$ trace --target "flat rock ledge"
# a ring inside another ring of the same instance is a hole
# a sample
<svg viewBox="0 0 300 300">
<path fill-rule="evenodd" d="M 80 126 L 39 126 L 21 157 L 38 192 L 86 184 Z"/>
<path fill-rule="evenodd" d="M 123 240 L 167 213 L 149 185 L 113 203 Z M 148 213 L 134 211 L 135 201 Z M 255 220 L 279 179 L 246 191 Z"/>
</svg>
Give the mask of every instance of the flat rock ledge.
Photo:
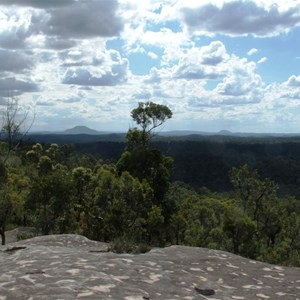
<svg viewBox="0 0 300 300">
<path fill-rule="evenodd" d="M 270 299 L 295 300 L 300 299 L 300 269 L 275 266 L 247 259 L 225 252 L 201 248 L 175 246 L 159 249 L 154 249 L 147 253 L 138 255 L 108 253 L 108 244 L 89 240 L 84 237 L 76 235 L 52 235 L 37 237 L 0 247 L 0 300 L 28 299 L 32 300 L 53 299 L 122 299 L 126 300 L 169 299 Z"/>
</svg>

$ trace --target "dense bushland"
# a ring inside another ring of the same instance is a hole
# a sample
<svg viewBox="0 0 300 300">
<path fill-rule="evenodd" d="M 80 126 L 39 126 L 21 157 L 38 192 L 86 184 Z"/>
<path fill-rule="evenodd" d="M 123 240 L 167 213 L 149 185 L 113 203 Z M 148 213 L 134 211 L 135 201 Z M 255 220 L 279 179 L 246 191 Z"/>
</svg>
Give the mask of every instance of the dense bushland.
<svg viewBox="0 0 300 300">
<path fill-rule="evenodd" d="M 96 156 L 77 152 L 73 146 L 44 145 L 24 143 L 6 155 L 7 142 L 0 142 L 0 156 L 6 158 L 0 162 L 0 234 L 5 244 L 5 230 L 17 226 L 35 226 L 39 234 L 66 233 L 82 234 L 92 239 L 109 242 L 116 251 L 145 251 L 151 246 L 164 246 L 175 244 L 214 248 L 229 251 L 251 258 L 278 264 L 300 266 L 300 201 L 292 197 L 278 197 L 278 186 L 274 180 L 263 177 L 252 167 L 245 164 L 230 168 L 226 174 L 231 188 L 227 193 L 213 192 L 204 187 L 195 189 L 180 181 L 170 182 L 174 160 L 153 146 L 152 140 L 152 128 L 172 116 L 168 110 L 162 112 L 159 107 L 148 104 L 140 105 L 131 115 L 141 128 L 129 129 L 127 136 L 127 146 L 116 163 L 105 161 Z M 158 109 L 159 118 L 152 113 Z M 206 176 L 215 176 L 218 181 L 217 175 L 213 173 Z"/>
<path fill-rule="evenodd" d="M 12 153 L 6 163 L 0 165 L 1 186 L 0 197 L 0 232 L 3 239 L 5 230 L 14 226 L 35 226 L 40 234 L 59 233 L 77 233 L 101 241 L 117 241 L 119 246 L 123 241 L 127 248 L 129 244 L 156 246 L 163 246 L 174 244 L 208 247 L 230 251 L 248 257 L 278 264 L 300 265 L 300 202 L 294 198 L 278 198 L 277 193 L 277 185 L 269 179 L 261 179 L 257 172 L 245 165 L 231 169 L 228 175 L 232 186 L 232 192 L 224 194 L 211 192 L 205 188 L 195 190 L 181 182 L 170 183 L 171 158 L 163 156 L 157 149 L 147 148 L 144 153 L 141 148 L 135 153 L 125 151 L 117 164 L 105 162 L 90 155 L 77 153 L 74 148 L 67 146 L 60 147 L 55 144 L 45 147 L 35 143 L 30 149 L 20 148 L 18 153 Z"/>
</svg>

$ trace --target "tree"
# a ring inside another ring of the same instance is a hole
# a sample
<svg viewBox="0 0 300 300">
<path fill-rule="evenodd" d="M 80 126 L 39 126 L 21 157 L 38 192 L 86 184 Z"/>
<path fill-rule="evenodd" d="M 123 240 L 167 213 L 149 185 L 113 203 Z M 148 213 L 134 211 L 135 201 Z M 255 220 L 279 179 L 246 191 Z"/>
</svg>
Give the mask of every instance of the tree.
<svg viewBox="0 0 300 300">
<path fill-rule="evenodd" d="M 19 168 L 15 170 L 7 170 L 6 174 L 0 175 L 1 184 L 0 185 L 0 233 L 2 240 L 2 244 L 5 245 L 5 232 L 7 224 L 12 221 L 14 222 L 17 220 L 23 220 L 24 214 L 24 204 L 27 198 L 28 193 L 29 189 L 29 178 L 22 172 L 24 171 Z"/>
<path fill-rule="evenodd" d="M 119 176 L 127 171 L 132 176 L 136 178 L 141 182 L 147 181 L 147 183 L 153 191 L 152 205 L 157 208 L 149 216 L 153 217 L 156 216 L 158 221 L 164 220 L 165 226 L 170 220 L 171 216 L 169 203 L 164 201 L 164 197 L 169 187 L 169 181 L 173 161 L 171 157 L 165 156 L 157 149 L 150 147 L 150 144 L 154 129 L 162 125 L 164 122 L 172 117 L 172 113 L 170 109 L 164 105 L 156 104 L 152 102 L 140 102 L 137 108 L 132 110 L 131 116 L 136 123 L 141 126 L 141 130 L 134 128 L 129 130 L 127 134 L 127 146 L 126 150 L 121 156 L 116 166 Z"/>
<path fill-rule="evenodd" d="M 255 251 L 252 248 L 254 244 L 253 237 L 256 230 L 256 225 L 252 219 L 243 212 L 240 208 L 233 205 L 227 205 L 223 219 L 223 229 L 230 241 L 230 245 L 228 250 L 236 254 L 241 254 L 250 257 L 254 258 Z"/>
<path fill-rule="evenodd" d="M 4 162 L 7 160 L 11 151 L 17 148 L 24 137 L 28 132 L 32 126 L 35 118 L 35 113 L 32 120 L 29 126 L 25 124 L 28 119 L 28 111 L 22 111 L 21 107 L 20 107 L 18 99 L 14 97 L 9 97 L 5 108 L 2 112 L 2 118 L 3 116 L 1 131 L 1 135 L 7 142 L 8 149 L 6 154 L 4 158 Z"/>
<path fill-rule="evenodd" d="M 8 200 L 6 196 L 6 191 L 4 190 L 6 182 L 7 182 L 7 172 L 5 167 L 3 163 L 1 161 L 0 163 L 0 212 L 0 233 L 2 241 L 2 245 L 5 245 L 5 230 L 6 222 L 7 218 L 10 213 L 11 209 L 11 204 Z"/>
<path fill-rule="evenodd" d="M 145 179 L 153 190 L 154 196 L 154 204 L 160 206 L 165 213 L 165 210 L 163 206 L 168 206 L 163 201 L 164 196 L 168 189 L 171 168 L 173 160 L 169 157 L 165 156 L 158 150 L 150 147 L 150 142 L 153 135 L 153 130 L 163 124 L 168 119 L 172 118 L 172 113 L 170 109 L 164 105 L 156 104 L 152 102 L 140 102 L 137 108 L 132 110 L 131 115 L 134 121 L 141 126 L 142 130 L 136 129 L 138 128 L 130 129 L 127 134 L 127 149 L 121 156 L 116 166 L 119 175 L 126 171 L 128 171 L 132 176 L 138 178 L 141 182 Z"/>
<path fill-rule="evenodd" d="M 42 233 L 48 235 L 57 225 L 57 221 L 63 217 L 66 211 L 70 210 L 71 198 L 73 195 L 73 190 L 71 172 L 65 166 L 58 164 L 54 165 L 52 160 L 47 155 L 42 155 L 39 159 L 38 163 L 35 166 L 37 170 L 33 175 L 31 187 L 26 204 L 26 208 L 33 213 L 36 226 L 41 228 Z"/>
<path fill-rule="evenodd" d="M 113 170 L 109 170 L 108 166 L 105 165 L 98 170 L 93 179 L 96 184 L 94 191 L 94 202 L 98 209 L 93 210 L 98 214 L 86 221 L 95 223 L 90 226 L 86 229 L 93 235 L 91 237 L 106 241 L 125 236 L 139 241 L 144 238 L 144 228 L 142 228 L 148 213 L 151 207 L 151 201 L 153 197 L 152 190 L 146 181 L 141 182 L 136 178 L 132 177 L 128 172 L 123 172 L 119 177 Z"/>
<path fill-rule="evenodd" d="M 142 132 L 140 133 L 140 137 L 143 145 L 147 145 L 153 135 L 154 135 L 153 130 L 160 126 L 172 117 L 172 112 L 167 106 L 158 104 L 151 102 L 139 102 L 138 107 L 131 111 L 131 116 L 134 121 L 142 128 Z M 137 138 L 137 132 L 138 131 L 134 130 L 128 133 L 132 133 L 132 136 L 128 136 Z"/>
<path fill-rule="evenodd" d="M 77 221 L 80 221 L 80 217 L 82 212 L 85 212 L 86 209 L 85 209 L 88 202 L 89 194 L 89 185 L 92 178 L 92 171 L 88 168 L 80 167 L 78 167 L 72 170 L 72 176 L 75 192 L 74 199 L 75 197 L 75 208 L 77 211 Z"/>
<path fill-rule="evenodd" d="M 256 227 L 255 236 L 256 241 L 259 247 L 259 253 L 267 252 L 274 247 L 277 239 L 282 229 L 281 220 L 283 208 L 281 208 L 280 202 L 277 197 L 276 192 L 278 188 L 276 184 L 269 179 L 260 179 L 256 170 L 250 170 L 247 165 L 245 165 L 238 168 L 233 168 L 230 173 L 231 179 L 234 186 L 238 201 L 240 202 L 243 212 L 254 222 Z"/>
<path fill-rule="evenodd" d="M 245 212 L 253 219 L 258 223 L 263 215 L 264 211 L 266 211 L 270 205 L 270 201 L 276 197 L 276 193 L 278 186 L 274 182 L 269 179 L 260 180 L 260 179 L 256 170 L 253 171 L 249 169 L 247 165 L 244 165 L 238 168 L 234 167 L 230 172 L 230 177 L 233 185 L 237 194 L 237 196 L 241 203 L 243 211 Z"/>
<path fill-rule="evenodd" d="M 137 148 L 131 151 L 127 151 L 123 153 L 117 164 L 117 169 L 120 175 L 123 171 L 127 171 L 133 176 L 137 178 L 141 181 L 146 180 L 154 191 L 155 204 L 160 204 L 164 196 L 168 189 L 169 183 L 170 173 L 172 165 L 173 160 L 169 157 L 163 155 L 159 150 L 155 149 L 146 148 L 140 147 L 142 148 Z"/>
</svg>

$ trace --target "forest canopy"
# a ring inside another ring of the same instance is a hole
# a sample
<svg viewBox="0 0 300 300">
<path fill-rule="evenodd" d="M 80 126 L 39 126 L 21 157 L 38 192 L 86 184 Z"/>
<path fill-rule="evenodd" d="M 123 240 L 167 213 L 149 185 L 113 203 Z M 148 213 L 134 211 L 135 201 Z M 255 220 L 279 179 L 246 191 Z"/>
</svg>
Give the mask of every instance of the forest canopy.
<svg viewBox="0 0 300 300">
<path fill-rule="evenodd" d="M 106 160 L 97 155 L 80 152 L 72 145 L 43 144 L 27 141 L 11 151 L 6 159 L 7 142 L 3 141 L 0 145 L 1 160 L 0 165 L 0 234 L 4 245 L 6 230 L 20 226 L 34 226 L 38 234 L 69 233 L 81 234 L 95 240 L 110 242 L 114 251 L 143 252 L 154 246 L 165 246 L 176 244 L 225 250 L 250 258 L 278 264 L 300 266 L 300 201 L 294 197 L 281 197 L 278 193 L 278 186 L 277 182 L 262 175 L 249 164 L 239 164 L 225 169 L 229 187 L 226 193 L 210 190 L 203 185 L 195 188 L 179 180 L 171 180 L 178 157 L 171 157 L 157 147 L 152 138 L 152 131 L 172 117 L 171 111 L 165 107 L 148 103 L 139 104 L 138 108 L 132 111 L 132 117 L 140 128 L 129 129 L 127 136 L 127 145 L 116 161 Z M 215 174 L 206 174 L 213 177 L 218 180 Z M 194 161 L 198 167 L 201 162 Z"/>
</svg>

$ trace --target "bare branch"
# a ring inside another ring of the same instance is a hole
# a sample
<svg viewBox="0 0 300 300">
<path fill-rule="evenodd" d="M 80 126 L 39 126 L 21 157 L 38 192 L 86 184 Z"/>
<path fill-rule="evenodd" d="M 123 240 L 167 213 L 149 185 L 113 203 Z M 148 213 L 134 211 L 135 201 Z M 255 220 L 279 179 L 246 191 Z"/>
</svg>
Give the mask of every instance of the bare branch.
<svg viewBox="0 0 300 300">
<path fill-rule="evenodd" d="M 25 123 L 28 118 L 29 112 L 27 111 L 23 112 L 20 106 L 17 98 L 12 97 L 8 97 L 7 105 L 4 112 L 2 112 L 3 116 L 3 121 L 1 131 L 4 135 L 4 139 L 7 141 L 8 150 L 3 160 L 5 162 L 6 162 L 11 152 L 12 151 L 17 149 L 21 142 L 28 133 L 32 126 L 35 120 L 35 110 L 34 113 L 33 118 L 30 124 L 27 129 L 22 131 L 22 127 L 25 127 Z"/>
</svg>

